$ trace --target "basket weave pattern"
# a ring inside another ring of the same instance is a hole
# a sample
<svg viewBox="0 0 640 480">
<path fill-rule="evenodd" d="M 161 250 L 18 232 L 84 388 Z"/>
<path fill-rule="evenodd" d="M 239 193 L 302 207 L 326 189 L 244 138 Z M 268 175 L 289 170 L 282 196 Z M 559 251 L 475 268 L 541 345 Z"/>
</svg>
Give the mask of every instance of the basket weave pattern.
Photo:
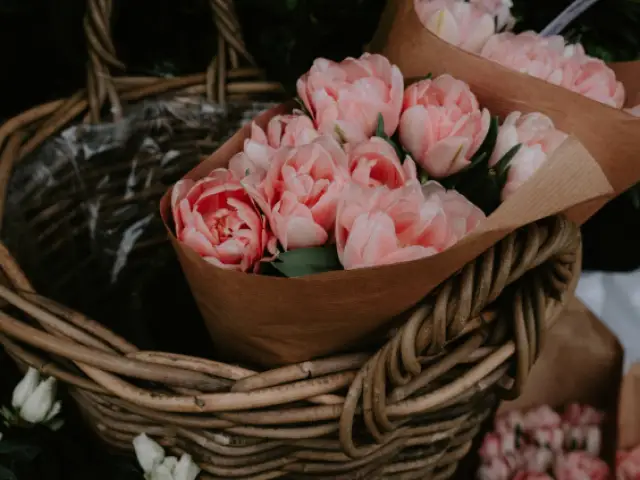
<svg viewBox="0 0 640 480">
<path fill-rule="evenodd" d="M 275 478 L 353 479 L 357 478 L 436 479 L 450 478 L 500 399 L 518 394 L 541 347 L 545 325 L 561 305 L 562 297 L 579 270 L 580 237 L 577 227 L 560 217 L 544 220 L 512 233 L 441 285 L 416 308 L 400 328 L 393 330 L 377 352 L 346 354 L 261 372 L 208 359 L 157 351 L 143 351 L 90 318 L 37 293 L 10 252 L 0 243 L 0 263 L 5 280 L 0 287 L 0 343 L 21 368 L 31 365 L 67 384 L 90 425 L 105 442 L 130 451 L 132 438 L 144 431 L 175 453 L 190 452 L 209 478 L 265 480 Z M 13 165 L 65 125 L 86 112 L 85 121 L 99 122 L 103 105 L 108 104 L 115 120 L 122 116 L 122 103 L 175 91 L 183 95 L 205 95 L 208 100 L 222 103 L 253 92 L 275 92 L 280 88 L 270 83 L 241 81 L 245 73 L 260 75 L 255 69 L 240 69 L 242 59 L 251 66 L 230 1 L 211 0 L 219 33 L 219 52 L 204 75 L 166 80 L 110 76 L 110 70 L 121 68 L 108 32 L 110 0 L 89 0 L 85 25 L 90 51 L 87 89 L 71 97 L 34 108 L 0 126 L 0 186 L 3 199 Z M 208 136 L 205 130 L 195 128 L 187 138 Z M 158 198 L 162 192 L 149 191 L 149 198 Z"/>
</svg>

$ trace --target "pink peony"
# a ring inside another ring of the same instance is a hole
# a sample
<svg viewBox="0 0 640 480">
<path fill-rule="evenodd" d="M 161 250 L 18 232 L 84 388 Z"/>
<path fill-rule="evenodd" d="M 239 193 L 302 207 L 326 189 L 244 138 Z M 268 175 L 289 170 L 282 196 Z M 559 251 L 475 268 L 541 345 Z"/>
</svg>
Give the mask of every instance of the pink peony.
<svg viewBox="0 0 640 480">
<path fill-rule="evenodd" d="M 464 114 L 470 114 L 479 110 L 479 104 L 477 98 L 471 91 L 468 84 L 447 74 L 443 74 L 433 79 L 419 81 L 408 86 L 405 90 L 403 100 L 403 111 L 418 105 L 425 107 L 431 106 L 450 107 L 456 107 Z"/>
<path fill-rule="evenodd" d="M 339 63 L 324 59 L 315 59 L 312 68 L 297 81 L 297 91 L 304 104 L 309 111 L 319 132 L 349 142 L 357 142 L 365 140 L 372 136 L 376 129 L 379 115 L 383 116 L 385 132 L 390 137 L 396 130 L 401 109 L 404 81 L 400 70 L 381 55 L 364 53 L 359 59 L 348 58 Z"/>
<path fill-rule="evenodd" d="M 496 28 L 499 32 L 505 29 L 509 30 L 513 28 L 516 22 L 516 20 L 511 13 L 511 9 L 514 3 L 510 0 L 470 0 L 470 3 L 490 15 L 495 19 Z"/>
<path fill-rule="evenodd" d="M 508 32 L 495 35 L 486 43 L 481 52 L 482 56 L 522 73 L 525 73 L 563 87 L 597 101 L 620 109 L 624 102 L 624 89 L 621 83 L 616 80 L 615 74 L 603 61 L 586 55 L 581 45 L 566 45 L 562 36 L 542 37 L 533 31 L 516 34 Z"/>
<path fill-rule="evenodd" d="M 506 183 L 502 191 L 502 197 L 503 201 L 511 195 L 533 175 L 547 159 L 559 146 L 567 138 L 567 134 L 556 129 L 551 119 L 540 113 L 531 113 L 523 115 L 519 112 L 513 112 L 507 116 L 499 130 L 495 148 L 489 162 L 490 167 L 494 167 L 505 154 L 518 144 L 522 144 L 514 157 L 510 160 Z"/>
<path fill-rule="evenodd" d="M 290 115 L 276 115 L 268 122 L 266 134 L 261 128 L 252 123 L 252 131 L 251 140 L 274 148 L 285 147 L 293 147 L 303 145 L 310 143 L 320 135 L 315 128 L 311 119 L 305 115 L 295 114 Z"/>
<path fill-rule="evenodd" d="M 364 187 L 375 187 L 385 185 L 390 188 L 398 188 L 404 186 L 406 182 L 417 179 L 416 166 L 412 159 L 408 157 L 401 163 L 394 148 L 384 139 L 373 136 L 370 140 L 348 147 L 349 169 L 354 182 Z"/>
<path fill-rule="evenodd" d="M 407 88 L 404 101 L 405 108 L 400 119 L 399 133 L 401 143 L 429 175 L 438 178 L 444 178 L 458 172 L 470 164 L 470 160 L 482 144 L 488 132 L 490 124 L 490 114 L 486 109 L 480 110 L 475 97 L 466 84 L 447 75 L 431 80 L 423 80 Z"/>
<path fill-rule="evenodd" d="M 583 451 L 574 451 L 558 457 L 556 461 L 554 471 L 556 480 L 578 480 L 582 479 L 599 480 L 608 480 L 610 476 L 609 468 L 604 461 Z"/>
<path fill-rule="evenodd" d="M 266 230 L 264 220 L 257 211 L 238 178 L 231 172 L 225 169 L 216 169 L 206 177 L 196 182 L 186 179 L 178 181 L 172 190 L 171 199 L 172 211 L 178 240 L 190 247 L 202 256 L 204 260 L 220 268 L 244 271 L 256 271 L 265 249 L 275 252 L 275 242 Z"/>
<path fill-rule="evenodd" d="M 542 406 L 532 409 L 525 413 L 524 418 L 524 430 L 527 432 L 532 432 L 538 429 L 549 429 L 559 427 L 561 426 L 561 418 L 559 414 L 547 405 L 542 405 Z"/>
<path fill-rule="evenodd" d="M 625 91 L 622 83 L 617 81 L 614 71 L 602 60 L 586 55 L 581 45 L 573 45 L 565 48 L 565 59 L 563 63 L 563 73 L 562 80 L 558 85 L 615 108 L 622 108 L 625 101 Z"/>
<path fill-rule="evenodd" d="M 479 53 L 483 46 L 495 32 L 495 24 L 493 16 L 475 4 L 457 0 L 415 0 L 414 4 L 417 15 L 424 26 L 433 33 L 444 40 L 465 50 L 475 53 Z"/>
<path fill-rule="evenodd" d="M 345 192 L 338 208 L 336 224 L 336 241 L 339 258 L 345 269 L 350 269 L 404 262 L 430 256 L 442 251 L 456 242 L 461 232 L 461 225 L 476 225 L 475 220 L 469 221 L 465 218 L 457 218 L 454 213 L 464 211 L 457 203 L 469 202 L 462 196 L 447 200 L 447 206 L 439 192 L 434 192 L 425 197 L 418 182 L 411 182 L 404 187 L 392 190 L 387 187 L 363 188 L 354 184 Z"/>
<path fill-rule="evenodd" d="M 291 148 L 283 147 L 274 152 L 265 175 L 256 174 L 245 177 L 242 183 L 256 203 L 268 218 L 273 231 L 282 246 L 286 250 L 323 245 L 332 237 L 338 200 L 343 189 L 349 181 L 349 174 L 346 154 L 332 137 L 322 136 L 309 144 Z"/>
<path fill-rule="evenodd" d="M 481 221 L 486 218 L 484 213 L 464 196 L 455 190 L 447 190 L 435 181 L 428 181 L 422 188 L 423 195 L 427 200 L 436 199 L 440 203 L 448 221 L 448 238 L 445 244 L 445 249 L 456 243 L 469 233 L 477 228 Z"/>
</svg>

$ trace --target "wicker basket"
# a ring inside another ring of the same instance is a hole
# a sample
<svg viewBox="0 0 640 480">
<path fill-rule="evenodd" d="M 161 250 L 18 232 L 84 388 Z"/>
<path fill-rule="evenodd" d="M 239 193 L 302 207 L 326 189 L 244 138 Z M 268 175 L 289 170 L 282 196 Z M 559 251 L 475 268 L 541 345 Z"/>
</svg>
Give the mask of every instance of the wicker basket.
<svg viewBox="0 0 640 480">
<path fill-rule="evenodd" d="M 565 291 L 570 290 L 580 268 L 580 238 L 578 228 L 561 217 L 547 219 L 512 233 L 437 288 L 409 317 L 403 327 L 394 330 L 378 351 L 336 356 L 263 372 L 208 359 L 157 351 L 144 351 L 85 315 L 38 295 L 7 248 L 0 244 L 0 263 L 4 277 L 0 290 L 0 343 L 21 368 L 31 365 L 65 383 L 91 426 L 107 444 L 130 450 L 132 437 L 144 431 L 175 453 L 190 452 L 203 469 L 205 478 L 266 480 L 274 478 L 353 479 L 358 478 L 449 479 L 501 398 L 517 396 L 541 347 L 546 325 L 561 306 Z M 153 97 L 169 92 L 205 97 L 219 103 L 252 93 L 276 93 L 280 87 L 266 82 L 240 80 L 245 74 L 260 76 L 256 69 L 239 69 L 240 59 L 251 63 L 240 37 L 230 1 L 211 0 L 219 30 L 219 53 L 205 75 L 167 80 L 109 76 L 109 69 L 123 67 L 116 59 L 107 28 L 110 6 L 109 0 L 90 0 L 84 25 L 91 49 L 87 91 L 27 111 L 0 127 L 0 182 L 3 200 L 13 166 L 44 141 L 88 109 L 85 121 L 99 121 L 103 104 L 108 101 L 114 118 L 122 116 L 121 102 Z M 195 127 L 172 138 L 169 148 L 209 136 L 211 129 Z M 156 202 L 163 192 L 151 188 L 143 195 L 146 202 Z M 49 211 L 39 216 L 42 232 L 48 227 Z M 208 151 L 190 148 L 190 162 Z M 50 210 L 70 208 L 59 198 Z"/>
</svg>

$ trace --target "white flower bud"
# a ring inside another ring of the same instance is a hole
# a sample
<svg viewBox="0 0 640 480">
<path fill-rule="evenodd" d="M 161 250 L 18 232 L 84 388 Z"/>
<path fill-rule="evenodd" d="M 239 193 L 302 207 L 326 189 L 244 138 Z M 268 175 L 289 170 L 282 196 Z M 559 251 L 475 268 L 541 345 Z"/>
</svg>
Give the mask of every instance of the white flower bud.
<svg viewBox="0 0 640 480">
<path fill-rule="evenodd" d="M 146 477 L 149 480 L 174 480 L 174 477 L 168 466 L 163 463 L 155 467 Z"/>
<path fill-rule="evenodd" d="M 56 392 L 56 380 L 52 377 L 48 377 L 45 381 L 41 382 L 33 392 L 26 400 L 20 409 L 20 416 L 29 423 L 38 423 L 44 421 L 48 416 L 54 405 Z"/>
<path fill-rule="evenodd" d="M 174 471 L 174 480 L 195 480 L 200 472 L 200 468 L 193 462 L 192 457 L 188 454 L 183 454 L 180 459 Z"/>
<path fill-rule="evenodd" d="M 143 433 L 134 438 L 133 444 L 137 459 L 144 472 L 147 474 L 151 473 L 153 469 L 161 464 L 165 456 L 164 449 L 156 442 Z"/>
<path fill-rule="evenodd" d="M 167 456 L 169 457 L 165 457 L 164 462 L 163 460 L 162 465 L 166 466 L 172 474 L 173 475 L 175 469 L 178 463 L 178 459 L 174 456 Z"/>
<path fill-rule="evenodd" d="M 40 374 L 35 368 L 29 367 L 28 371 L 14 389 L 12 397 L 12 406 L 16 409 L 20 409 L 29 397 L 33 394 L 40 382 Z"/>
</svg>

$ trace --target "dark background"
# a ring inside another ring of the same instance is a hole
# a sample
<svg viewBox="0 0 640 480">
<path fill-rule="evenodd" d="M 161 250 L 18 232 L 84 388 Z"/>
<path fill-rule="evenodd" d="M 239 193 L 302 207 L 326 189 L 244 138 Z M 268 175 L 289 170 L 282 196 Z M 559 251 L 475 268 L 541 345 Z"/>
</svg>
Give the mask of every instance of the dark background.
<svg viewBox="0 0 640 480">
<path fill-rule="evenodd" d="M 86 49 L 82 27 L 85 0 L 0 0 L 0 121 L 36 104 L 70 94 L 85 84 Z M 349 55 L 357 55 L 374 32 L 384 0 L 237 0 L 236 4 L 249 49 L 270 77 L 290 87 L 298 76 L 306 70 L 315 57 L 324 56 L 338 60 Z M 113 16 L 113 34 L 119 58 L 125 62 L 131 74 L 158 75 L 178 75 L 204 71 L 215 50 L 215 32 L 207 0 L 115 0 Z M 10 467 L 19 479 L 116 479 L 141 478 L 133 461 L 113 455 L 95 441 L 74 412 L 72 401 L 65 401 L 66 426 L 56 436 L 45 430 L 11 430 L 2 440 L 30 445 L 19 454 L 4 455 L 0 446 L 0 467 Z M 590 52 L 609 60 L 634 60 L 640 50 L 640 2 L 633 0 L 602 0 L 566 33 L 570 38 L 582 41 Z M 628 270 L 640 266 L 640 251 L 637 247 L 638 212 L 626 197 L 621 197 L 609 205 L 584 227 L 586 268 Z M 566 4 L 569 0 L 516 0 L 515 11 L 522 20 L 521 29 L 544 27 Z M 0 403 L 8 405 L 11 391 L 20 376 L 0 349 Z M 21 461 L 36 451 L 40 451 L 33 462 Z M 0 471 L 0 480 L 10 479 Z"/>
</svg>

